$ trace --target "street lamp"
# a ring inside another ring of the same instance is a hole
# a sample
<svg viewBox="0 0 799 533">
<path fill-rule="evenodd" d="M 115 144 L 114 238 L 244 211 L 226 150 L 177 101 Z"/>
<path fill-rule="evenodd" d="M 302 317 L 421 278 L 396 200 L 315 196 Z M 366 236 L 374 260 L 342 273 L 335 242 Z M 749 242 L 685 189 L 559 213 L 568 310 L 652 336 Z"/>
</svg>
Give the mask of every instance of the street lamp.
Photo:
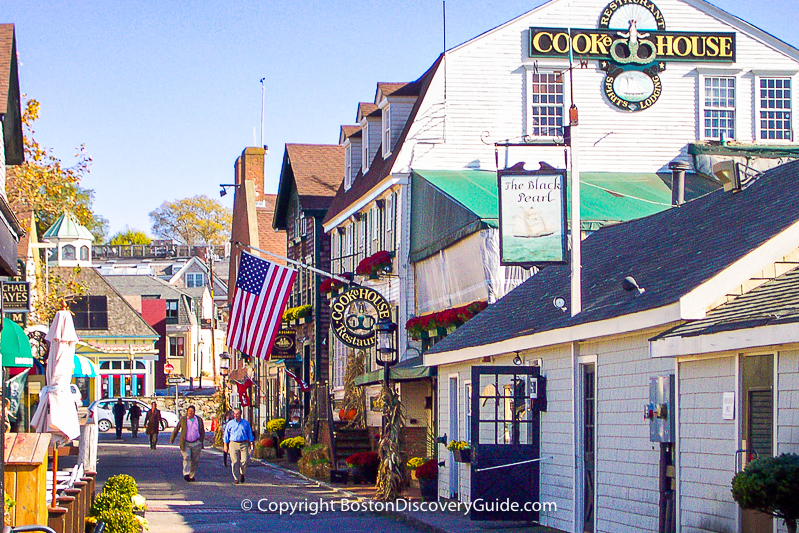
<svg viewBox="0 0 799 533">
<path fill-rule="evenodd" d="M 384 318 L 377 321 L 374 326 L 374 330 L 377 337 L 376 348 L 376 361 L 384 367 L 384 384 L 388 388 L 389 380 L 389 367 L 397 363 L 398 356 L 396 348 L 396 338 L 397 324 L 392 322 L 388 318 Z"/>
<path fill-rule="evenodd" d="M 229 373 L 230 358 L 228 352 L 222 352 L 219 356 L 220 361 L 219 364 L 219 373 L 222 379 L 223 391 L 223 407 L 226 415 L 227 413 L 227 406 L 226 385 L 226 381 Z"/>
</svg>

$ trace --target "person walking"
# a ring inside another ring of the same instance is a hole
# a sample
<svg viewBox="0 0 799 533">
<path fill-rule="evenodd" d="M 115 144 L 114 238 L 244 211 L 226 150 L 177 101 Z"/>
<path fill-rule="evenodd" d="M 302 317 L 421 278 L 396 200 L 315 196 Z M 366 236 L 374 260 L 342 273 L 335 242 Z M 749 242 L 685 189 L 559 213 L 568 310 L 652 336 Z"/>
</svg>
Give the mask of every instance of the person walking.
<svg viewBox="0 0 799 533">
<path fill-rule="evenodd" d="M 156 402 L 152 402 L 152 405 L 145 418 L 145 432 L 149 439 L 150 448 L 154 450 L 156 449 L 162 419 Z"/>
<path fill-rule="evenodd" d="M 193 405 L 188 407 L 186 415 L 180 419 L 179 423 L 174 429 L 170 438 L 170 443 L 174 443 L 175 438 L 180 434 L 179 441 L 179 445 L 183 458 L 183 476 L 185 480 L 191 482 L 195 481 L 195 476 L 200 457 L 200 453 L 204 445 L 205 432 L 204 423 L 201 417 L 195 415 L 195 408 Z"/>
<path fill-rule="evenodd" d="M 116 436 L 116 440 L 121 440 L 122 436 L 122 428 L 126 409 L 121 397 L 119 397 L 113 408 L 113 412 L 115 420 Z"/>
<path fill-rule="evenodd" d="M 137 438 L 139 426 L 141 414 L 141 408 L 138 403 L 139 402 L 133 401 L 128 411 L 131 424 L 131 429 L 133 438 Z"/>
<path fill-rule="evenodd" d="M 225 453 L 230 453 L 232 472 L 234 479 L 234 484 L 241 484 L 245 482 L 245 476 L 248 458 L 255 439 L 250 424 L 246 419 L 242 419 L 242 414 L 241 409 L 237 408 L 233 412 L 234 418 L 225 425 L 223 436 Z"/>
</svg>

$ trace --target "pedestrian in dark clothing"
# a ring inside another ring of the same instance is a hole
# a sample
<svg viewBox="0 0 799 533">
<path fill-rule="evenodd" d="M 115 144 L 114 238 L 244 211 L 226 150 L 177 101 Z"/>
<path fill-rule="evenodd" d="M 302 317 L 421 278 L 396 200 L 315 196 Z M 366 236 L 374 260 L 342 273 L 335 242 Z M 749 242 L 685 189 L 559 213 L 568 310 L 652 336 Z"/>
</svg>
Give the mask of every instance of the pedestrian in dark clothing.
<svg viewBox="0 0 799 533">
<path fill-rule="evenodd" d="M 138 434 L 141 412 L 141 408 L 137 402 L 133 402 L 129 410 L 129 415 L 131 424 L 132 436 L 136 438 Z"/>
<path fill-rule="evenodd" d="M 156 402 L 152 402 L 152 407 L 148 412 L 145 418 L 145 433 L 148 435 L 151 449 L 156 449 L 162 419 Z"/>
<path fill-rule="evenodd" d="M 116 434 L 116 439 L 121 440 L 122 429 L 125 413 L 126 415 L 126 409 L 121 397 L 119 397 L 113 408 L 113 412 L 115 420 Z"/>
</svg>

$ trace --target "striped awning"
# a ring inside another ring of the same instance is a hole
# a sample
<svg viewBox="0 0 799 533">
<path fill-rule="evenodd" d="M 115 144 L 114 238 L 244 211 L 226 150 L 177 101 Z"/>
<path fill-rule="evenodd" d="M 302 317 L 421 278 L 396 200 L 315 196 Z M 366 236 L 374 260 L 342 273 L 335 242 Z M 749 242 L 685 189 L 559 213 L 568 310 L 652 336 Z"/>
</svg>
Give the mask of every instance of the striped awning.
<svg viewBox="0 0 799 533">
<path fill-rule="evenodd" d="M 84 377 L 93 378 L 99 376 L 99 367 L 89 359 L 76 353 L 74 356 L 74 368 L 73 377 Z"/>
</svg>

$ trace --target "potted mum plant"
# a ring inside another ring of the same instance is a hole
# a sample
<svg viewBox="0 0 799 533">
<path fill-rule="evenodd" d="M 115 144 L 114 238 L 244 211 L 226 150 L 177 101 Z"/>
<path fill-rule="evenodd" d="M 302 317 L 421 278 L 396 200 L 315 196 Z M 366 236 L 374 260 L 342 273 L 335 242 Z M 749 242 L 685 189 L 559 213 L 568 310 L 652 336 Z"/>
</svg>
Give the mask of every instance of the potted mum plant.
<svg viewBox="0 0 799 533">
<path fill-rule="evenodd" d="M 420 490 L 423 501 L 436 501 L 438 494 L 438 485 L 437 481 L 438 471 L 438 462 L 432 458 L 416 469 L 416 476 L 419 478 Z"/>
<path fill-rule="evenodd" d="M 460 463 L 471 463 L 470 444 L 465 441 L 452 441 L 447 445 L 447 449 L 453 452 L 454 460 Z"/>
<path fill-rule="evenodd" d="M 297 463 L 301 455 L 301 450 L 307 444 L 303 436 L 299 436 L 297 437 L 289 438 L 284 440 L 280 443 L 280 447 L 286 450 L 287 458 L 290 463 Z"/>
<path fill-rule="evenodd" d="M 370 451 L 366 452 L 358 452 L 347 457 L 346 462 L 352 470 L 353 480 L 355 484 L 360 484 L 364 482 L 371 483 L 375 483 L 379 464 L 379 455 L 375 452 Z"/>
</svg>

